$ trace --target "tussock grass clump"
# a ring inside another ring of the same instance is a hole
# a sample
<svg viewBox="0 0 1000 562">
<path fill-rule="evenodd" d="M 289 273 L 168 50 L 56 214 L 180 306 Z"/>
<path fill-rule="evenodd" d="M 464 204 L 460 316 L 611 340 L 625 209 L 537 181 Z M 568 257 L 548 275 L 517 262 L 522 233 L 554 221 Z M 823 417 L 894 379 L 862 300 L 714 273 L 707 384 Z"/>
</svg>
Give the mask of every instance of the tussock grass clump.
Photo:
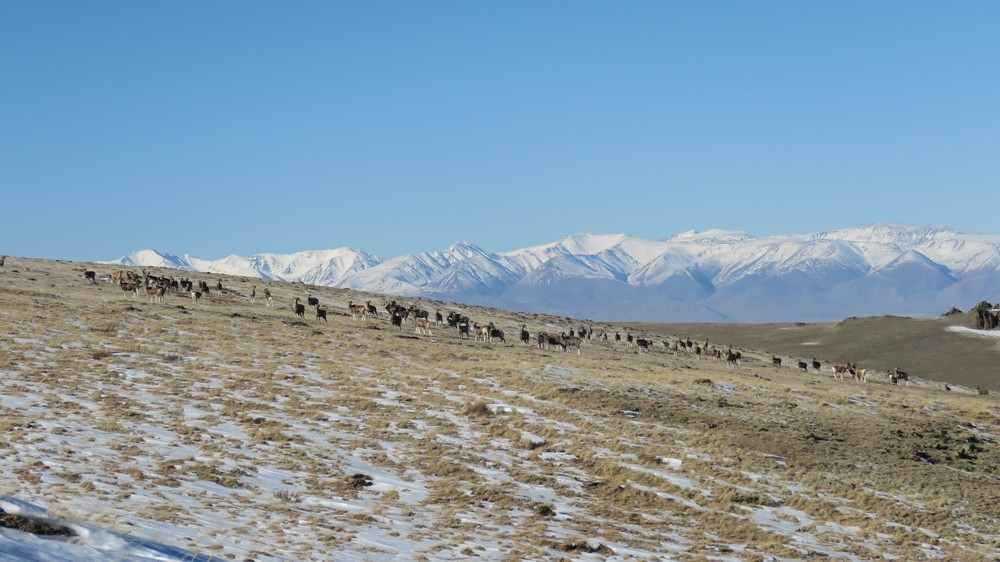
<svg viewBox="0 0 1000 562">
<path fill-rule="evenodd" d="M 274 493 L 276 498 L 286 503 L 293 504 L 299 503 L 301 500 L 301 494 L 297 492 L 285 490 L 280 490 Z"/>
<path fill-rule="evenodd" d="M 549 504 L 545 503 L 537 503 L 534 507 L 535 514 L 541 517 L 554 517 L 556 513 L 555 509 Z"/>
<path fill-rule="evenodd" d="M 230 471 L 224 471 L 216 466 L 203 463 L 195 463 L 187 468 L 196 478 L 214 483 L 229 488 L 237 488 L 241 487 L 240 478 L 243 474 L 237 469 Z"/>
<path fill-rule="evenodd" d="M 72 537 L 77 535 L 70 527 L 63 526 L 47 520 L 17 514 L 13 514 L 0 510 L 0 528 L 5 528 L 44 537 Z"/>
<path fill-rule="evenodd" d="M 117 334 L 119 324 L 116 322 L 107 321 L 93 324 L 89 330 L 95 333 L 106 335 L 112 335 Z"/>
<path fill-rule="evenodd" d="M 493 413 L 485 402 L 480 400 L 478 400 L 471 403 L 467 404 L 463 411 L 464 414 L 471 417 L 489 417 L 493 415 Z"/>
</svg>

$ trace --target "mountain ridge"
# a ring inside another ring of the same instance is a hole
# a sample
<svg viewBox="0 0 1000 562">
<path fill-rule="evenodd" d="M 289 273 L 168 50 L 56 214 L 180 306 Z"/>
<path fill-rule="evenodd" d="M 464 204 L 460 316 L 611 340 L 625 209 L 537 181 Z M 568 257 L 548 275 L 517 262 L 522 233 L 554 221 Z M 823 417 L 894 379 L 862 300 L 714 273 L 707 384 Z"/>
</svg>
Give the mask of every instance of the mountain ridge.
<svg viewBox="0 0 1000 562">
<path fill-rule="evenodd" d="M 735 321 L 828 320 L 855 314 L 935 314 L 954 305 L 966 307 L 999 294 L 980 294 L 994 286 L 1000 294 L 1000 235 L 968 234 L 944 227 L 881 224 L 804 234 L 758 236 L 730 230 L 685 231 L 657 241 L 623 234 L 573 234 L 549 243 L 501 252 L 490 252 L 469 241 L 459 241 L 445 249 L 413 253 L 388 259 L 348 247 L 281 254 L 260 253 L 247 257 L 232 255 L 212 261 L 145 248 L 108 263 L 238 275 L 339 287 L 405 296 L 448 299 L 539 312 L 551 312 L 599 319 L 681 321 L 717 321 L 721 317 Z"/>
</svg>

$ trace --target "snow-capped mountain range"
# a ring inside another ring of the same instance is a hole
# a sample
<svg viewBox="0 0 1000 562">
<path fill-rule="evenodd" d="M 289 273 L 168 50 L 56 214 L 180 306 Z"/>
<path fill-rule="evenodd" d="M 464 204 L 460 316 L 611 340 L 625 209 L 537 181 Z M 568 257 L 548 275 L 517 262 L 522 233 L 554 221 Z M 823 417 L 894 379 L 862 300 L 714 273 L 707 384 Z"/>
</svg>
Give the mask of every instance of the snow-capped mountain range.
<svg viewBox="0 0 1000 562">
<path fill-rule="evenodd" d="M 171 268 L 349 288 L 387 294 L 445 299 L 530 311 L 611 320 L 686 321 L 776 321 L 837 319 L 852 315 L 891 314 L 935 315 L 955 305 L 966 308 L 981 300 L 1000 298 L 1000 235 L 965 234 L 947 228 L 880 225 L 800 235 L 757 236 L 724 230 L 688 231 L 658 241 L 619 234 L 577 234 L 552 243 L 499 253 L 487 251 L 469 242 L 459 242 L 446 249 L 401 256 L 386 260 L 352 248 L 205 259 L 143 249 L 108 263 Z"/>
</svg>

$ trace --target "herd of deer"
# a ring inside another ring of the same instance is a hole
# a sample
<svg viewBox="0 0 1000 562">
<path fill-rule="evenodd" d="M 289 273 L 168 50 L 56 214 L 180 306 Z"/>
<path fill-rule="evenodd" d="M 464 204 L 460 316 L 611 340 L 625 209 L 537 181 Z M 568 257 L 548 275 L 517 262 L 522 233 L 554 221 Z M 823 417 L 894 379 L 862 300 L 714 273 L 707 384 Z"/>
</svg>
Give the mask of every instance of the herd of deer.
<svg viewBox="0 0 1000 562">
<path fill-rule="evenodd" d="M 409 322 L 417 334 L 432 335 L 432 327 L 448 327 L 456 330 L 458 337 L 463 339 L 471 337 L 482 342 L 506 342 L 504 331 L 491 322 L 485 325 L 474 322 L 467 316 L 453 311 L 444 316 L 438 309 L 432 321 L 429 312 L 414 305 L 405 306 L 393 300 L 382 304 L 384 316 L 392 326 L 400 330 Z M 168 290 L 189 296 L 196 303 L 213 290 L 205 280 L 194 282 L 186 278 L 177 280 L 171 277 L 151 275 L 143 270 L 142 275 L 130 270 L 115 270 L 111 276 L 111 281 L 119 286 L 123 292 L 132 294 L 137 297 L 144 293 L 152 302 L 163 303 Z M 582 326 L 559 334 L 540 332 L 533 338 L 538 348 L 581 352 L 585 340 L 596 340 L 604 344 L 624 345 L 625 350 L 633 349 L 639 353 L 654 351 L 659 347 L 651 337 L 638 337 L 628 332 L 610 334 L 606 329 L 597 334 L 592 326 Z M 662 339 L 659 346 L 667 353 L 683 353 L 724 361 L 729 367 L 738 368 L 743 360 L 742 351 L 731 348 L 724 350 L 707 342 L 699 343 L 687 338 L 674 336 L 674 340 Z M 834 381 L 845 381 L 848 376 L 860 383 L 868 383 L 872 370 L 859 368 L 853 363 L 833 365 Z M 320 304 L 318 297 L 307 295 L 305 304 L 297 296 L 291 306 L 295 315 L 304 319 L 307 306 L 313 308 L 316 319 L 327 323 L 327 309 Z M 367 320 L 384 318 L 379 308 L 369 300 L 362 304 L 348 301 L 348 314 L 352 320 Z M 889 382 L 894 385 L 901 382 L 909 384 L 909 374 L 897 368 L 887 372 Z M 822 370 L 823 364 L 814 358 L 809 362 L 797 360 L 797 368 L 804 372 Z M 520 327 L 520 343 L 531 345 L 532 337 L 525 324 Z M 265 287 L 263 293 L 267 306 L 273 306 L 274 301 L 269 288 Z M 86 280 L 93 284 L 97 283 L 96 272 L 88 270 L 83 273 Z M 214 289 L 217 293 L 226 293 L 222 280 L 217 280 Z M 783 362 L 782 357 L 772 356 L 772 365 L 781 369 Z M 256 287 L 254 285 L 248 298 L 251 304 L 256 302 Z M 0 256 L 0 267 L 4 262 L 5 256 Z"/>
<path fill-rule="evenodd" d="M 849 375 L 853 381 L 860 383 L 867 384 L 874 371 L 870 369 L 858 368 L 856 363 L 849 362 L 845 364 L 838 364 L 833 366 L 833 371 L 834 379 L 842 382 L 846 380 Z M 902 382 L 908 385 L 910 381 L 908 373 L 898 368 L 886 372 L 887 378 L 891 384 L 895 385 Z M 798 369 L 804 372 L 808 372 L 810 364 L 805 361 L 799 360 L 797 364 Z M 782 358 L 777 356 L 772 356 L 772 363 L 775 367 L 782 368 Z M 811 361 L 811 365 L 814 370 L 819 371 L 822 369 L 822 363 L 814 358 Z"/>
</svg>

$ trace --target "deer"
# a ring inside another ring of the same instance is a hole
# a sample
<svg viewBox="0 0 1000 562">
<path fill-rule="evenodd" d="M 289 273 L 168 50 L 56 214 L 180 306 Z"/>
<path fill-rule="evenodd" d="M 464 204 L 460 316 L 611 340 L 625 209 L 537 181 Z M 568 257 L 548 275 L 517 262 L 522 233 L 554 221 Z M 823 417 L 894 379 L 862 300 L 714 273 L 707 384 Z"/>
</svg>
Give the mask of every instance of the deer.
<svg viewBox="0 0 1000 562">
<path fill-rule="evenodd" d="M 145 290 L 146 290 L 146 295 L 150 297 L 151 302 L 163 303 L 164 298 L 165 288 L 161 286 L 147 286 Z"/>
<path fill-rule="evenodd" d="M 505 335 L 502 329 L 495 327 L 491 322 L 489 326 L 490 341 L 498 340 L 505 343 Z"/>
<path fill-rule="evenodd" d="M 352 303 L 354 302 L 349 300 L 348 305 L 349 314 L 353 320 L 364 319 L 367 314 L 367 309 L 364 305 Z"/>
<path fill-rule="evenodd" d="M 571 348 L 575 348 L 578 354 L 581 354 L 582 350 L 582 339 L 577 336 L 569 336 L 563 338 L 563 347 L 564 351 L 565 351 Z"/>
<path fill-rule="evenodd" d="M 739 367 L 739 364 L 741 360 L 741 352 L 735 352 L 731 349 L 729 349 L 726 354 L 726 361 L 728 366 L 735 368 Z"/>
<path fill-rule="evenodd" d="M 475 325 L 476 337 L 476 341 L 482 340 L 483 342 L 487 342 L 491 341 L 491 330 L 489 326 L 480 326 L 477 324 Z"/>
<path fill-rule="evenodd" d="M 567 349 L 566 335 L 560 334 L 562 335 L 546 335 L 546 345 L 549 347 L 561 347 L 564 353 Z"/>
</svg>

